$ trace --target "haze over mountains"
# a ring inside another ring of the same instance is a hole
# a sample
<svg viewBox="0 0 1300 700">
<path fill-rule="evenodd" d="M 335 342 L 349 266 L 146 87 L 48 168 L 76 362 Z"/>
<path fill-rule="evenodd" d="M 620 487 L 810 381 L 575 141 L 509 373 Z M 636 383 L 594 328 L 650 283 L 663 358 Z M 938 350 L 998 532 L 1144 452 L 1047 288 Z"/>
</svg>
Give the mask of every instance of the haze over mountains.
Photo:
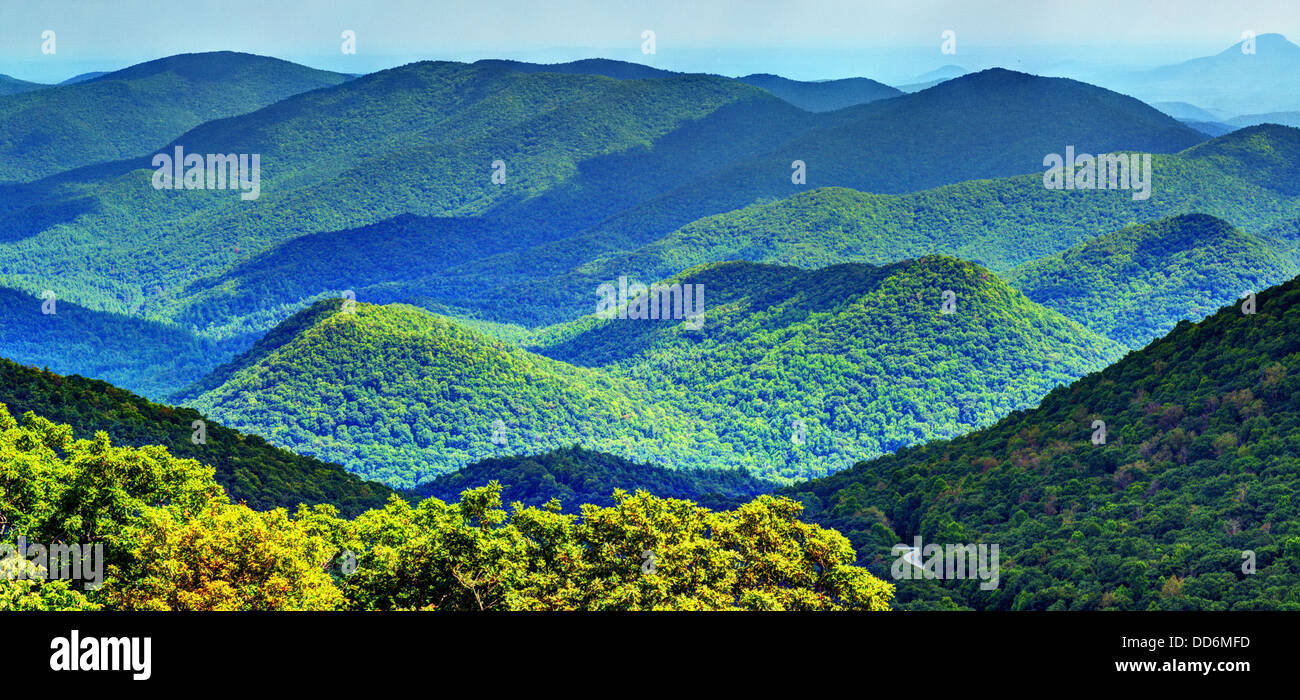
<svg viewBox="0 0 1300 700">
<path fill-rule="evenodd" d="M 1253 53 L 1243 53 L 1244 40 L 1214 55 L 1153 69 L 1108 76 L 1102 84 L 1152 102 L 1177 100 L 1188 101 L 1204 109 L 1217 110 L 1229 115 L 1255 114 L 1276 111 L 1292 111 L 1300 109 L 1300 48 L 1281 34 L 1267 33 L 1255 36 Z"/>
</svg>

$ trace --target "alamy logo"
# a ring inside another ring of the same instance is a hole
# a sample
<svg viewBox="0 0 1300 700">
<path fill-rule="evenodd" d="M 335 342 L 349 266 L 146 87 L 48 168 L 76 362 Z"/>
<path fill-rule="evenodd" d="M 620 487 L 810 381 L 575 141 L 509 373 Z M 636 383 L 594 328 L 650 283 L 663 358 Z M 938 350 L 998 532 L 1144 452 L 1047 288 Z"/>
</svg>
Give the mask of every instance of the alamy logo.
<svg viewBox="0 0 1300 700">
<path fill-rule="evenodd" d="M 25 535 L 18 535 L 15 544 L 0 542 L 0 578 L 12 580 L 45 580 L 51 578 L 82 581 L 84 589 L 91 590 L 99 588 L 103 580 L 103 545 L 53 543 L 48 546 L 37 543 L 29 544 Z"/>
<path fill-rule="evenodd" d="M 1076 156 L 1074 146 L 1066 146 L 1065 157 L 1055 153 L 1046 155 L 1042 165 L 1048 168 L 1043 177 L 1044 186 L 1050 190 L 1092 189 L 1097 190 L 1132 190 L 1132 199 L 1139 201 L 1149 199 L 1152 185 L 1152 154 L 1133 153 L 1129 154 L 1102 154 L 1095 156 L 1083 153 Z"/>
<path fill-rule="evenodd" d="M 200 190 L 205 189 L 241 189 L 240 199 L 255 200 L 260 196 L 260 154 L 185 154 L 182 146 L 175 146 L 173 155 L 160 152 L 153 157 L 152 164 L 157 169 L 152 178 L 153 188 L 160 189 Z"/>
<path fill-rule="evenodd" d="M 979 586 L 981 590 L 993 590 L 999 586 L 999 544 L 948 544 L 944 546 L 933 544 L 923 545 L 921 536 L 915 536 L 913 546 L 898 544 L 893 546 L 891 552 L 896 558 L 891 569 L 893 579 L 978 579 L 982 581 Z"/>
<path fill-rule="evenodd" d="M 704 287 L 699 284 L 675 284 L 655 283 L 649 286 L 636 282 L 629 284 L 626 276 L 620 276 L 617 287 L 609 281 L 598 286 L 596 293 L 600 298 L 597 304 L 596 317 L 606 319 L 633 319 L 638 320 L 685 319 L 684 326 L 690 330 L 699 330 L 704 322 Z"/>
<path fill-rule="evenodd" d="M 49 646 L 53 651 L 50 658 L 50 668 L 55 671 L 131 671 L 133 680 L 148 680 L 151 676 L 151 637 L 81 637 L 79 630 L 73 629 L 67 637 L 55 637 Z"/>
</svg>

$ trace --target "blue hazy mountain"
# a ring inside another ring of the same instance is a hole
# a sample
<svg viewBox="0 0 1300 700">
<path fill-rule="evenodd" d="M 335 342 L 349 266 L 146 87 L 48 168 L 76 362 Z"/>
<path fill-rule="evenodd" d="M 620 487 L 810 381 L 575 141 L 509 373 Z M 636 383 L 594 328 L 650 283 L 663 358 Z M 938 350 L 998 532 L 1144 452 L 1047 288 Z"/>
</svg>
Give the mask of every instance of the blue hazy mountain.
<svg viewBox="0 0 1300 700">
<path fill-rule="evenodd" d="M 1216 54 L 1158 68 L 1113 75 L 1102 84 L 1154 103 L 1174 101 L 1187 102 L 1207 110 L 1236 115 L 1300 110 L 1300 48 L 1280 34 L 1261 34 L 1255 38 L 1254 53 L 1243 53 L 1244 40 Z"/>
<path fill-rule="evenodd" d="M 85 82 L 96 79 L 109 74 L 109 71 L 95 71 L 78 74 L 61 82 L 58 85 L 70 85 Z"/>
<path fill-rule="evenodd" d="M 0 74 L 0 96 L 10 95 L 29 92 L 41 89 L 49 86 L 44 84 L 31 82 L 18 79 L 6 75 Z"/>
</svg>

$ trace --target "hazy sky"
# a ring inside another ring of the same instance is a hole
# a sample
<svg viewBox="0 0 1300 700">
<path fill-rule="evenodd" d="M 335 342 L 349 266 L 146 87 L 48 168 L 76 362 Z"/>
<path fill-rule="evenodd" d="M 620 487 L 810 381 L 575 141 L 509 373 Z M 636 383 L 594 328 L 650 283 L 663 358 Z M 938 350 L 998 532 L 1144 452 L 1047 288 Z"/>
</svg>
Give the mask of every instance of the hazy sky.
<svg viewBox="0 0 1300 700">
<path fill-rule="evenodd" d="M 1242 31 L 1278 32 L 1300 40 L 1300 1 L 1288 0 L 669 0 L 635 2 L 623 0 L 0 0 L 0 73 L 51 83 L 84 71 L 111 69 L 175 53 L 228 49 L 276 56 L 334 70 L 364 72 L 425 58 L 466 60 L 494 56 L 553 61 L 596 55 L 637 61 L 674 69 L 725 73 L 775 72 L 802 79 L 863 75 L 896 82 L 949 63 L 972 69 L 994 64 L 1031 70 L 1067 61 L 1111 65 L 1158 65 L 1216 52 L 1238 41 Z M 357 32 L 357 55 L 342 54 L 340 35 L 345 28 Z M 940 34 L 950 29 L 957 33 L 957 54 L 940 54 Z M 56 54 L 41 54 L 41 34 L 46 29 L 56 31 Z M 656 54 L 641 54 L 641 33 L 648 28 L 656 33 Z"/>
</svg>

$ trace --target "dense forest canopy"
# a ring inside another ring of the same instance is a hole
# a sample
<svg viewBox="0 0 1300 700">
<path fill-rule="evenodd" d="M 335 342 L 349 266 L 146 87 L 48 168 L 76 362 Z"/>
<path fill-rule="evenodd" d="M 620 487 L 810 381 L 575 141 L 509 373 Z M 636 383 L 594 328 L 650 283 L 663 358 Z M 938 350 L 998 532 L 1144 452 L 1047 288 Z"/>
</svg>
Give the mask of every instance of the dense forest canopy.
<svg viewBox="0 0 1300 700">
<path fill-rule="evenodd" d="M 919 535 L 929 542 L 997 542 L 1001 548 L 1001 585 L 988 592 L 966 582 L 912 581 L 898 587 L 899 605 L 914 608 L 964 606 L 987 609 L 1300 609 L 1300 511 L 1295 496 L 1300 481 L 1300 278 L 1225 308 L 1199 323 L 1180 322 L 1170 334 L 1111 366 L 1048 395 L 1036 409 L 1015 412 L 993 426 L 952 440 L 904 449 L 822 479 L 790 487 L 781 493 L 802 499 L 812 520 L 848 534 L 863 563 L 876 572 L 888 569 L 890 547 Z M 1106 432 L 1103 444 L 1096 441 L 1099 428 Z"/>
</svg>

